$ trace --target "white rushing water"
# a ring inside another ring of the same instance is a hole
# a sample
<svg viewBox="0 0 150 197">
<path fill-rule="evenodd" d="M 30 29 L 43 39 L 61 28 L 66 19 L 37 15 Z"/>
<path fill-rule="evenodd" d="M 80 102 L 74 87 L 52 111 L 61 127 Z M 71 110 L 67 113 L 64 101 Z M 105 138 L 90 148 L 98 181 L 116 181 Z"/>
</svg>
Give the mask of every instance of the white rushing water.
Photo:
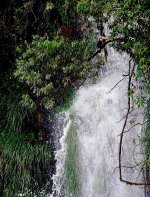
<svg viewBox="0 0 150 197">
<path fill-rule="evenodd" d="M 48 194 L 47 197 L 64 197 L 66 196 L 65 185 L 64 181 L 65 177 L 64 166 L 66 154 L 66 145 L 65 140 L 67 133 L 68 130 L 70 126 L 71 121 L 69 118 L 69 113 L 66 112 L 66 113 L 59 114 L 57 118 L 55 130 L 56 140 L 55 139 L 56 150 L 55 154 L 56 164 L 56 174 L 53 175 L 53 183 L 52 194 Z M 60 133 L 62 133 L 61 136 L 60 138 Z"/>
<path fill-rule="evenodd" d="M 129 57 L 125 54 L 121 55 L 113 49 L 110 49 L 109 54 L 108 65 L 103 65 L 106 67 L 106 71 L 103 77 L 95 84 L 82 86 L 77 94 L 73 105 L 73 109 L 76 115 L 76 119 L 78 127 L 78 151 L 79 159 L 78 157 L 79 169 L 79 177 L 81 185 L 80 190 L 76 197 L 144 197 L 144 190 L 136 186 L 130 186 L 119 181 L 118 164 L 119 140 L 119 135 L 122 129 L 124 120 L 117 123 L 127 113 L 127 90 L 128 78 L 126 78 L 122 81 L 111 91 L 117 82 L 123 78 L 122 74 L 127 74 L 128 72 Z M 123 143 L 124 143 L 123 150 L 123 165 L 132 166 L 137 162 L 138 155 L 140 148 L 138 145 L 141 127 L 136 127 L 130 135 L 129 131 L 125 136 Z M 140 179 L 136 171 L 132 172 L 132 169 L 125 169 L 123 172 L 123 177 L 128 180 L 135 182 Z M 133 157 L 137 154 L 137 158 Z M 136 118 L 133 119 L 136 123 Z"/>
<path fill-rule="evenodd" d="M 118 169 L 119 135 L 122 129 L 124 120 L 120 121 L 125 115 L 127 111 L 127 91 L 128 79 L 127 77 L 123 80 L 114 88 L 113 88 L 123 77 L 123 75 L 128 74 L 128 69 L 129 57 L 125 54 L 120 54 L 113 49 L 109 49 L 109 61 L 108 65 L 104 65 L 104 71 L 99 81 L 95 84 L 90 84 L 82 86 L 77 93 L 72 108 L 75 115 L 75 119 L 78 127 L 77 134 L 77 141 L 78 159 L 77 157 L 78 168 L 77 172 L 79 183 L 78 193 L 75 194 L 74 197 L 144 197 L 144 189 L 137 186 L 130 186 L 120 182 L 119 177 Z M 68 113 L 65 119 L 60 117 L 57 122 L 56 132 L 60 131 L 59 123 L 64 130 L 59 142 L 60 145 L 56 152 L 55 159 L 57 160 L 56 167 L 56 173 L 53 177 L 53 192 L 47 196 L 54 197 L 63 197 L 72 196 L 72 194 L 67 195 L 65 179 L 65 170 L 66 145 L 65 140 L 71 121 L 68 120 Z M 139 145 L 139 139 L 141 128 L 139 125 L 130 132 L 126 133 L 123 142 L 122 161 L 122 165 L 127 166 L 133 166 L 140 162 L 139 154 L 141 150 Z M 129 181 L 137 182 L 142 181 L 140 177 L 139 170 L 125 168 L 123 171 L 123 178 Z M 138 114 L 142 112 L 135 111 L 130 118 L 130 122 L 138 123 L 143 115 Z M 129 129 L 132 125 L 128 124 Z"/>
</svg>

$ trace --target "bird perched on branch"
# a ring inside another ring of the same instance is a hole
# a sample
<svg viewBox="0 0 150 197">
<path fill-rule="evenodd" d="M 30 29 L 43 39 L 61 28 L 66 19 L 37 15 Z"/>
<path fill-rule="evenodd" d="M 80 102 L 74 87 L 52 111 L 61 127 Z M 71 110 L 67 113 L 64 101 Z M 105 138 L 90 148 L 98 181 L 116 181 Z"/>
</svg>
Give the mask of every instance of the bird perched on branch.
<svg viewBox="0 0 150 197">
<path fill-rule="evenodd" d="M 101 50 L 104 49 L 104 55 L 105 63 L 107 63 L 107 59 L 108 53 L 105 46 L 106 46 L 107 42 L 108 44 L 109 42 L 107 37 L 100 37 L 97 43 L 97 48 L 98 48 L 97 52 L 93 54 L 89 59 L 88 57 L 88 61 L 89 61 L 93 58 L 99 53 L 101 53 Z"/>
</svg>

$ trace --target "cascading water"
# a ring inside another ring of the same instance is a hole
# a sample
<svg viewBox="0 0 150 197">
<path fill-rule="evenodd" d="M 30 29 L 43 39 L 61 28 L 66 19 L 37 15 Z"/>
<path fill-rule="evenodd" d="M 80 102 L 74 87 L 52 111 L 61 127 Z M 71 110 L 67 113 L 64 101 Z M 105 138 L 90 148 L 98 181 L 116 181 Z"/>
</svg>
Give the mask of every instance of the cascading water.
<svg viewBox="0 0 150 197">
<path fill-rule="evenodd" d="M 66 152 L 65 138 L 70 124 L 67 119 L 64 121 L 66 125 L 63 131 L 64 133 L 60 141 L 59 147 L 55 157 L 57 161 L 56 170 L 56 174 L 53 178 L 53 192 L 49 197 L 65 197 L 69 196 L 82 197 L 144 197 L 144 189 L 136 186 L 130 186 L 120 182 L 118 171 L 118 157 L 119 135 L 122 129 L 123 121 L 119 121 L 125 116 L 127 109 L 127 91 L 128 77 L 121 81 L 123 75 L 128 73 L 128 69 L 129 57 L 125 54 L 119 54 L 114 49 L 110 49 L 109 54 L 109 63 L 106 67 L 105 74 L 101 77 L 100 81 L 95 84 L 90 84 L 82 86 L 77 93 L 72 108 L 75 115 L 75 120 L 78 128 L 77 131 L 77 138 L 76 140 L 78 155 L 77 161 L 78 165 L 78 169 L 76 172 L 79 182 L 79 188 L 75 191 L 79 191 L 74 194 L 65 191 L 66 188 L 64 183 L 65 179 L 64 169 Z M 140 134 L 141 126 L 139 126 L 132 130 L 132 134 L 127 133 L 124 138 L 124 143 L 122 155 L 123 160 L 122 165 L 127 166 L 134 166 L 136 162 L 140 162 L 140 157 L 138 161 L 132 157 L 141 150 L 137 145 L 139 142 L 138 138 Z M 134 173 L 132 168 L 130 169 L 126 168 L 123 170 L 124 178 L 130 181 L 137 181 L 136 178 L 140 179 L 136 171 Z M 134 119 L 139 120 L 140 116 L 135 113 Z M 113 88 L 118 82 L 119 81 L 121 82 L 114 88 Z M 55 131 L 59 130 L 59 128 Z"/>
<path fill-rule="evenodd" d="M 53 177 L 53 191 L 50 197 L 66 197 L 70 196 L 77 197 L 144 197 L 144 189 L 142 188 L 127 185 L 119 181 L 118 165 L 119 135 L 122 129 L 124 119 L 121 119 L 127 114 L 127 91 L 128 79 L 127 77 L 123 79 L 123 75 L 127 75 L 128 71 L 129 57 L 125 54 L 120 54 L 112 48 L 109 51 L 109 61 L 108 65 L 104 65 L 104 72 L 101 73 L 101 79 L 95 84 L 83 85 L 77 92 L 72 108 L 77 126 L 77 135 L 76 139 L 77 153 L 78 156 L 76 173 L 78 182 L 78 187 L 73 194 L 66 191 L 65 174 L 65 164 L 66 148 L 65 139 L 70 123 L 69 121 L 63 131 L 64 133 L 60 141 L 55 157 L 57 161 L 56 166 L 56 173 Z M 139 144 L 139 139 L 141 128 L 140 124 L 135 128 L 133 128 L 132 133 L 128 132 L 126 133 L 123 141 L 122 160 L 122 165 L 127 167 L 122 170 L 124 179 L 135 182 L 139 180 L 142 182 L 141 173 L 139 176 L 138 171 L 128 167 L 133 166 L 140 162 L 140 158 L 139 154 L 141 150 Z M 134 117 L 134 123 L 140 121 L 141 117 L 139 113 L 131 115 Z M 130 128 L 132 125 L 128 124 L 126 128 Z M 131 117 L 130 119 L 131 123 L 133 120 Z"/>
<path fill-rule="evenodd" d="M 78 153 L 79 157 L 78 160 L 80 173 L 78 173 L 80 184 L 80 192 L 75 196 L 84 197 L 144 197 L 144 190 L 134 186 L 130 187 L 119 181 L 119 176 L 117 167 L 118 165 L 118 157 L 119 135 L 122 129 L 123 123 L 121 120 L 118 124 L 117 122 L 123 118 L 127 111 L 127 86 L 128 82 L 127 78 L 122 81 L 112 90 L 113 87 L 123 78 L 122 74 L 127 74 L 128 69 L 129 57 L 125 54 L 120 55 L 115 50 L 111 49 L 109 52 L 109 64 L 107 65 L 107 70 L 101 80 L 96 84 L 82 87 L 78 92 L 74 102 L 73 109 L 76 115 L 76 119 L 78 127 Z M 139 127 L 130 135 L 128 132 L 124 139 L 123 160 L 123 165 L 128 166 L 136 165 L 133 156 L 135 153 L 135 143 L 138 143 L 138 137 L 141 128 Z M 131 173 L 131 169 L 125 169 L 124 176 L 127 180 L 131 180 L 135 181 L 138 176 L 137 173 Z M 141 150 L 138 147 L 137 153 Z"/>
</svg>

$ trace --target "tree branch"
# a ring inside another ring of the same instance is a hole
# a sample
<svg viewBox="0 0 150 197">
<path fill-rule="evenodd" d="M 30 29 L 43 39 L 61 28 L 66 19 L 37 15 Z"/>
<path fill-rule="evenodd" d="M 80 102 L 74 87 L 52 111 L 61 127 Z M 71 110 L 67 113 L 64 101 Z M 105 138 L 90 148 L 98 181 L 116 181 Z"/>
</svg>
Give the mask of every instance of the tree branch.
<svg viewBox="0 0 150 197">
<path fill-rule="evenodd" d="M 107 93 L 111 93 L 111 91 L 115 89 L 118 84 L 125 79 L 125 78 L 129 75 L 125 76 L 115 84 L 115 86 Z"/>
<path fill-rule="evenodd" d="M 122 163 L 121 158 L 122 154 L 122 150 L 123 136 L 125 128 L 127 123 L 128 117 L 130 110 L 130 97 L 128 97 L 128 106 L 127 113 L 124 123 L 122 131 L 120 135 L 119 151 L 119 169 L 120 181 L 123 181 L 122 176 Z M 128 91 L 130 91 L 130 86 L 133 70 L 134 72 L 135 65 L 135 63 L 131 72 L 131 60 L 133 59 L 130 59 L 129 64 L 129 78 L 128 87 Z"/>
<path fill-rule="evenodd" d="M 150 119 L 147 119 L 145 122 L 141 123 L 137 123 L 135 124 L 127 130 L 123 132 L 126 133 L 132 129 L 134 127 L 138 125 L 142 125 L 141 126 L 148 122 Z"/>
</svg>

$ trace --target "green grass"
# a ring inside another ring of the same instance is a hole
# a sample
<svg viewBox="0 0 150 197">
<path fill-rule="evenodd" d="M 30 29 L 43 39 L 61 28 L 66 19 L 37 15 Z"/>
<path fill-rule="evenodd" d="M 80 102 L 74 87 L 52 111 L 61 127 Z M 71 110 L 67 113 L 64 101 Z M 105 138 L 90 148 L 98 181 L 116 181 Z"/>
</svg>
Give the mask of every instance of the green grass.
<svg viewBox="0 0 150 197">
<path fill-rule="evenodd" d="M 6 94 L 3 94 L 0 100 L 0 109 L 2 110 L 2 114 L 3 114 L 2 118 L 0 121 L 0 127 L 1 131 L 4 131 L 18 133 L 22 133 L 23 129 L 27 122 L 29 122 L 33 119 L 33 115 L 35 111 L 35 108 L 29 109 L 23 102 L 22 94 L 22 90 L 18 89 L 14 90 L 12 90 L 12 91 Z"/>
<path fill-rule="evenodd" d="M 20 134 L 19 136 L 13 134 L 7 133 L 1 133 L 0 136 L 0 160 L 2 165 L 1 166 L 1 175 L 4 176 L 4 197 L 15 197 L 20 193 L 27 193 L 28 190 L 36 192 L 34 193 L 38 193 L 40 192 L 40 188 L 42 184 L 42 170 L 49 160 L 50 155 L 49 152 L 48 147 L 45 145 L 38 144 L 33 146 L 26 138 L 25 136 Z M 33 195 L 29 194 L 26 194 L 26 197 L 30 196 L 34 196 Z"/>
<path fill-rule="evenodd" d="M 67 152 L 65 166 L 66 177 L 67 183 L 67 187 L 69 195 L 69 196 L 74 197 L 78 197 L 77 192 L 79 188 L 79 180 L 77 170 L 77 161 L 78 159 L 76 139 L 77 138 L 76 127 L 75 123 L 73 121 L 68 131 L 67 138 L 66 136 L 67 148 Z"/>
</svg>

